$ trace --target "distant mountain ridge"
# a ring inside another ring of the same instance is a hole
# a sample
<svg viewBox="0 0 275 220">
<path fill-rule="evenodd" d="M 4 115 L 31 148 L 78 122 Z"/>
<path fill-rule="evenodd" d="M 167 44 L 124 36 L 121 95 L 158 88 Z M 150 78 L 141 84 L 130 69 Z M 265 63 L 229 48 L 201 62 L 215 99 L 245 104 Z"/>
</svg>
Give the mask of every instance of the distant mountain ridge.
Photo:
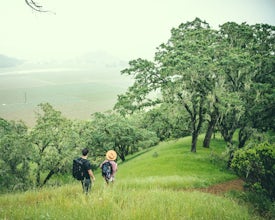
<svg viewBox="0 0 275 220">
<path fill-rule="evenodd" d="M 4 55 L 0 55 L 0 68 L 17 68 L 26 70 L 27 69 L 62 68 L 71 68 L 106 69 L 117 69 L 121 70 L 125 68 L 128 64 L 128 62 L 110 54 L 104 51 L 94 51 L 96 52 L 91 52 L 81 55 L 76 56 L 69 58 L 63 59 L 62 57 L 59 59 L 44 59 L 26 60 L 22 60 Z"/>
<path fill-rule="evenodd" d="M 19 65 L 23 63 L 23 61 L 15 58 L 10 57 L 0 54 L 0 68 L 14 67 Z"/>
</svg>

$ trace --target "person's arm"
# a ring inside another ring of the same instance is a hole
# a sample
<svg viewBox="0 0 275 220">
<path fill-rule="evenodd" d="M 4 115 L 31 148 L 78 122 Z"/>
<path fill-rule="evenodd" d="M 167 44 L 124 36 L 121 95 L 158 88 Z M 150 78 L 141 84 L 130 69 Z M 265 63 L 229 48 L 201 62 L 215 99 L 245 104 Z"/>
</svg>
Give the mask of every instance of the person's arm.
<svg viewBox="0 0 275 220">
<path fill-rule="evenodd" d="M 89 169 L 88 172 L 89 176 L 91 177 L 93 181 L 95 181 L 95 177 L 91 169 Z"/>
<path fill-rule="evenodd" d="M 113 161 L 111 161 L 112 169 L 112 176 L 114 176 L 117 171 L 118 167 L 117 168 L 117 163 Z"/>
</svg>

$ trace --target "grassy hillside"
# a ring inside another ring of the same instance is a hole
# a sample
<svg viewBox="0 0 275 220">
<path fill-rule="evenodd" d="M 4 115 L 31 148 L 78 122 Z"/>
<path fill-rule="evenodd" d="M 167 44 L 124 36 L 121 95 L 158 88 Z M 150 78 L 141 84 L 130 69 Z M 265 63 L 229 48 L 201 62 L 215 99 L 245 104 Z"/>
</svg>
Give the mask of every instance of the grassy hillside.
<svg viewBox="0 0 275 220">
<path fill-rule="evenodd" d="M 236 178 L 234 175 L 222 169 L 211 162 L 212 155 L 221 154 L 224 150 L 224 145 L 217 140 L 211 149 L 204 149 L 198 146 L 198 152 L 195 154 L 189 152 L 190 138 L 186 138 L 176 141 L 172 141 L 163 143 L 149 150 L 128 157 L 125 163 L 119 163 L 119 170 L 117 174 L 115 184 L 110 186 L 106 186 L 98 170 L 96 173 L 97 178 L 91 193 L 87 196 L 83 195 L 80 184 L 76 181 L 72 183 L 59 187 L 48 188 L 21 193 L 9 194 L 0 196 L 0 219 L 103 219 L 218 219 L 237 219 L 256 219 L 245 205 L 238 204 L 234 199 L 229 196 L 219 196 L 194 190 L 185 190 L 191 188 L 202 187 Z"/>
<path fill-rule="evenodd" d="M 147 152 L 142 153 L 137 157 L 134 155 L 128 158 L 128 162 L 127 162 L 121 166 L 120 171 L 117 176 L 117 178 L 121 178 L 125 181 L 127 181 L 127 185 L 132 184 L 139 185 L 143 187 L 151 187 L 151 185 L 162 188 L 177 189 L 183 189 L 197 187 L 205 187 L 210 185 L 216 183 L 236 178 L 236 176 L 230 173 L 226 172 L 221 168 L 210 162 L 214 158 L 210 155 L 220 154 L 225 150 L 225 146 L 222 142 L 216 141 L 214 149 L 207 149 L 199 147 L 198 152 L 195 154 L 190 152 L 191 137 L 188 137 L 180 140 L 165 142 L 156 147 L 151 149 Z M 198 144 L 200 147 L 200 142 Z"/>
</svg>

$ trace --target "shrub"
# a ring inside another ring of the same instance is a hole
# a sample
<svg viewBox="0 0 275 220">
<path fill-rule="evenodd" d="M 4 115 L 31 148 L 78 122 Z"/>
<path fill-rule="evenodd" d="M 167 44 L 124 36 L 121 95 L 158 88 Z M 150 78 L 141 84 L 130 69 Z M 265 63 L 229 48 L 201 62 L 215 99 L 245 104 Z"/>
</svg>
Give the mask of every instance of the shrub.
<svg viewBox="0 0 275 220">
<path fill-rule="evenodd" d="M 233 158 L 231 166 L 240 177 L 245 181 L 247 186 L 249 190 L 256 193 L 256 194 L 263 195 L 269 197 L 273 202 L 275 199 L 275 151 L 274 144 L 272 145 L 268 143 L 263 143 L 254 147 L 248 148 L 244 148 L 236 151 Z"/>
</svg>

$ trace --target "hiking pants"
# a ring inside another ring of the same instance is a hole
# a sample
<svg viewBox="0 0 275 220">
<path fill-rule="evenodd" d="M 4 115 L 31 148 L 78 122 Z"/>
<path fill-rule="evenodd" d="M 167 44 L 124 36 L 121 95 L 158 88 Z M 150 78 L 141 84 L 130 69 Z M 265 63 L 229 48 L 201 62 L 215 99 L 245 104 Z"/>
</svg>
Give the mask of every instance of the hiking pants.
<svg viewBox="0 0 275 220">
<path fill-rule="evenodd" d="M 90 190 L 91 188 L 91 180 L 90 179 L 84 178 L 85 179 L 81 181 L 83 190 L 83 192 L 87 194 Z"/>
</svg>

